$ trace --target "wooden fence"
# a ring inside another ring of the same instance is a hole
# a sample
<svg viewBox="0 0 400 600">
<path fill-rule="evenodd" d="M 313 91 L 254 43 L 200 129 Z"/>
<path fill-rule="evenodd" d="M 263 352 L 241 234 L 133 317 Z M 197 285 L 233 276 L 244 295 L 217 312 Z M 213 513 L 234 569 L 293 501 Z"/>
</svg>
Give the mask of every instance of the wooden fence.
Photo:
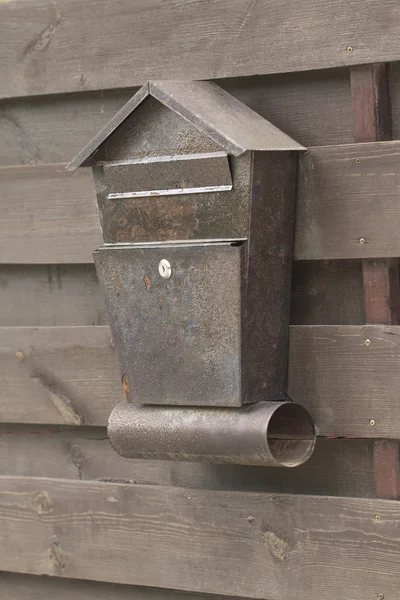
<svg viewBox="0 0 400 600">
<path fill-rule="evenodd" d="M 0 3 L 0 96 L 0 590 L 9 599 L 92 598 L 123 600 L 194 600 L 194 593 L 271 600 L 317 600 L 397 598 L 400 576 L 399 496 L 400 380 L 400 300 L 398 263 L 400 248 L 400 62 L 400 5 L 396 0 L 258 1 L 98 0 L 11 0 Z M 123 396 L 101 291 L 92 262 L 92 251 L 102 242 L 90 171 L 67 174 L 64 166 L 145 81 L 149 79 L 212 79 L 306 147 L 299 171 L 290 343 L 289 394 L 311 411 L 320 437 L 312 459 L 294 470 L 122 459 L 110 448 L 105 427 L 111 409 Z"/>
</svg>

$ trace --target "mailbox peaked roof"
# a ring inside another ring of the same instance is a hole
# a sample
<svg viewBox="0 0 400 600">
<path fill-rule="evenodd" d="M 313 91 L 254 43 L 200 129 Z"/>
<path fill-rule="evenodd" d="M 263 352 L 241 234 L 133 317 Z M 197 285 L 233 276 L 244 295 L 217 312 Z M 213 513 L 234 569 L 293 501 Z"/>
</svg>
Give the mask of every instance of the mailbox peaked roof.
<svg viewBox="0 0 400 600">
<path fill-rule="evenodd" d="M 238 156 L 247 150 L 266 151 L 301 151 L 305 148 L 227 92 L 213 83 L 203 81 L 185 82 L 151 81 L 146 83 L 68 165 L 66 169 L 73 171 L 81 166 L 89 166 L 93 164 L 92 157 L 103 143 L 107 140 L 148 96 L 153 97 L 186 120 L 221 146 L 227 153 Z"/>
</svg>

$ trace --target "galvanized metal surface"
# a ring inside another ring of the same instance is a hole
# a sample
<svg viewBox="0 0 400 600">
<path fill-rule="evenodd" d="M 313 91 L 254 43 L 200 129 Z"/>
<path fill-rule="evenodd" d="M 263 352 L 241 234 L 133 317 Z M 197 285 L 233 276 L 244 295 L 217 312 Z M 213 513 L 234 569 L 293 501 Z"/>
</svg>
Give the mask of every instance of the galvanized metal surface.
<svg viewBox="0 0 400 600">
<path fill-rule="evenodd" d="M 210 244 L 148 247 L 114 247 L 99 249 L 94 255 L 98 275 L 104 287 L 112 332 L 122 375 L 128 380 L 130 401 L 141 404 L 161 404 L 238 406 L 242 403 L 241 388 L 241 295 L 244 248 L 227 244 Z M 171 277 L 167 279 L 159 275 L 160 260 L 167 260 L 171 268 Z"/>
<path fill-rule="evenodd" d="M 144 101 L 148 101 L 149 97 L 156 99 L 170 110 L 178 114 L 204 134 L 213 140 L 228 153 L 238 156 L 247 150 L 274 151 L 306 150 L 302 146 L 220 87 L 213 83 L 202 81 L 180 82 L 155 81 L 146 83 L 69 164 L 66 169 L 73 171 L 80 166 L 91 166 L 98 150 L 120 127 Z"/>
<path fill-rule="evenodd" d="M 110 417 L 108 427 L 108 436 L 115 450 L 126 458 L 136 458 L 182 460 L 282 467 L 295 467 L 306 461 L 312 454 L 316 440 L 314 424 L 308 412 L 300 405 L 291 402 L 277 403 L 263 402 L 236 409 L 163 407 L 159 406 L 137 406 L 127 403 L 121 403 L 113 411 Z"/>
<path fill-rule="evenodd" d="M 103 238 L 106 243 L 138 243 L 160 241 L 216 239 L 242 239 L 248 237 L 249 203 L 251 184 L 251 168 L 252 154 L 249 152 L 236 159 L 229 160 L 216 154 L 215 158 L 207 160 L 208 165 L 203 164 L 204 159 L 186 159 L 186 167 L 183 172 L 179 161 L 145 164 L 149 169 L 147 177 L 148 189 L 156 189 L 167 182 L 172 183 L 177 179 L 183 184 L 183 177 L 188 184 L 215 184 L 234 187 L 231 191 L 206 191 L 200 189 L 199 193 L 144 197 L 110 199 L 110 195 L 123 189 L 143 189 L 143 175 L 137 180 L 136 164 L 126 175 L 129 180 L 118 182 L 121 168 L 102 166 L 94 167 L 95 184 L 101 219 Z M 179 139 L 175 139 L 176 126 L 174 122 L 170 124 L 168 119 L 161 119 L 158 134 L 165 140 L 169 140 L 168 157 L 180 152 Z M 201 142 L 200 149 L 204 149 L 201 141 L 195 135 L 190 137 L 190 148 L 195 149 L 197 144 Z M 160 164 L 170 170 L 162 176 L 162 182 L 157 174 Z M 116 177 L 109 178 L 115 168 Z M 151 122 L 157 117 L 148 116 Z M 180 175 L 175 171 L 180 167 Z"/>
<path fill-rule="evenodd" d="M 232 178 L 226 153 L 220 152 L 183 155 L 170 155 L 130 161 L 120 161 L 104 162 L 104 173 L 105 181 L 109 189 L 108 199 L 133 198 L 148 196 L 184 194 L 232 190 Z"/>
</svg>

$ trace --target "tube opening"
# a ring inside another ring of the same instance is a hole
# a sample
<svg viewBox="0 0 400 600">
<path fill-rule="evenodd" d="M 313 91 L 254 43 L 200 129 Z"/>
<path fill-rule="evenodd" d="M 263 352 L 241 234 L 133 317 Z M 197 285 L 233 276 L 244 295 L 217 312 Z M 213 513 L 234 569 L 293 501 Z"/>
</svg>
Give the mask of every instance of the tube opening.
<svg viewBox="0 0 400 600">
<path fill-rule="evenodd" d="M 270 453 L 279 466 L 286 467 L 295 467 L 300 465 L 309 459 L 312 454 L 316 440 L 315 428 L 312 420 L 306 409 L 300 405 L 292 402 L 288 402 L 277 406 L 268 424 L 266 435 Z"/>
</svg>

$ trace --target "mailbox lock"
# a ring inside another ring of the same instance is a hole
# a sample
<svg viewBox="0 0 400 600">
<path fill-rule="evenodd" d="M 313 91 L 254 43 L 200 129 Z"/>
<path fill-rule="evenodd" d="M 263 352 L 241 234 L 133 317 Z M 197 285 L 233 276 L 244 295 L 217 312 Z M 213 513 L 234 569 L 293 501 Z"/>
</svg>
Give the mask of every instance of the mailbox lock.
<svg viewBox="0 0 400 600">
<path fill-rule="evenodd" d="M 172 271 L 171 266 L 168 260 L 164 259 L 163 259 L 159 261 L 158 269 L 159 273 L 164 279 L 168 279 L 171 277 Z"/>
</svg>

